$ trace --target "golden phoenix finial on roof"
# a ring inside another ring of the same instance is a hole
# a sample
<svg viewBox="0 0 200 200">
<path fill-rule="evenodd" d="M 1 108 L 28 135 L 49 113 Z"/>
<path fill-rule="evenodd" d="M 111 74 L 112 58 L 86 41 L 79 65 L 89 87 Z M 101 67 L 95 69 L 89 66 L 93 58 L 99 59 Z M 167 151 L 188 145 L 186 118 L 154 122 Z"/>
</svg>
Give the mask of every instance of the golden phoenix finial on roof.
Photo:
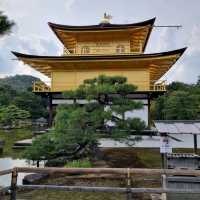
<svg viewBox="0 0 200 200">
<path fill-rule="evenodd" d="M 110 23 L 110 21 L 112 18 L 113 17 L 105 12 L 103 17 L 101 21 L 101 23 Z"/>
</svg>

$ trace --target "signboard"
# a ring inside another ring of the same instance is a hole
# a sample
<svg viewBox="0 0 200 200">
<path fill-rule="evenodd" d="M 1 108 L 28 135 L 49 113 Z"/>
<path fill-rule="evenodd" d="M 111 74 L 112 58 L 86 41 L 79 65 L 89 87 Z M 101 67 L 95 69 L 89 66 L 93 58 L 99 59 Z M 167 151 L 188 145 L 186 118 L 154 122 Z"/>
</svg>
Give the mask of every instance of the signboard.
<svg viewBox="0 0 200 200">
<path fill-rule="evenodd" d="M 172 153 L 172 148 L 170 144 L 170 141 L 168 136 L 161 136 L 160 153 Z"/>
</svg>

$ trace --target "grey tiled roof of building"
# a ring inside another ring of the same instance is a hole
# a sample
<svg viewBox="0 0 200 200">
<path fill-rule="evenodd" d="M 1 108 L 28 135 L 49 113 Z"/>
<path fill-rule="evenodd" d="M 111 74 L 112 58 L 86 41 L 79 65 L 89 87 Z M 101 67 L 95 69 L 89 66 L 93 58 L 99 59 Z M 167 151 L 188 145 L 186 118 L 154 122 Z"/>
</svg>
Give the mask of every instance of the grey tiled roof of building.
<svg viewBox="0 0 200 200">
<path fill-rule="evenodd" d="M 156 120 L 158 121 L 154 121 L 155 126 L 156 130 L 160 133 L 178 134 L 200 134 L 200 121 L 198 120 Z"/>
</svg>

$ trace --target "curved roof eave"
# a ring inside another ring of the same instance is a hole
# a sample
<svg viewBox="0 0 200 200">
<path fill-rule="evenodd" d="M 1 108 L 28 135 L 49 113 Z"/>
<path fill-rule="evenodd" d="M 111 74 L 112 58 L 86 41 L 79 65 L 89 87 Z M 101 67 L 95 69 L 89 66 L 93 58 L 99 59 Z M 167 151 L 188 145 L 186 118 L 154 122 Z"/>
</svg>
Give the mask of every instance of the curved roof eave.
<svg viewBox="0 0 200 200">
<path fill-rule="evenodd" d="M 12 52 L 17 58 L 26 59 L 34 59 L 53 60 L 92 60 L 111 59 L 127 59 L 148 58 L 152 58 L 166 56 L 172 56 L 178 54 L 180 54 L 179 57 L 182 55 L 187 48 L 186 46 L 185 48 L 183 48 L 171 51 L 163 52 L 159 53 L 141 54 L 124 54 L 118 55 L 120 54 L 113 55 L 115 54 L 109 55 L 102 54 L 97 55 L 93 54 L 94 55 L 80 55 L 62 56 L 46 56 L 30 55 L 12 51 Z"/>
<path fill-rule="evenodd" d="M 76 31 L 80 31 L 97 30 L 104 30 L 121 29 L 134 28 L 145 26 L 153 26 L 154 23 L 156 18 L 155 17 L 153 18 L 142 22 L 127 24 L 115 24 L 105 23 L 101 23 L 97 25 L 89 25 L 83 26 L 65 25 L 57 24 L 49 22 L 48 23 L 49 26 L 53 29 L 65 30 Z"/>
</svg>

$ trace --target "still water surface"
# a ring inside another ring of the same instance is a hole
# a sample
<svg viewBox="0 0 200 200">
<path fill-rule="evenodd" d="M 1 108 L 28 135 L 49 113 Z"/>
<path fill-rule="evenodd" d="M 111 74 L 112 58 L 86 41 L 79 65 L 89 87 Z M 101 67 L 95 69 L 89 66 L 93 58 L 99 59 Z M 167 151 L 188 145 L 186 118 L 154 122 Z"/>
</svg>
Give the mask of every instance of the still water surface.
<svg viewBox="0 0 200 200">
<path fill-rule="evenodd" d="M 33 130 L 31 129 L 17 129 L 15 130 L 10 130 L 6 131 L 4 130 L 0 130 L 0 140 L 6 141 L 5 142 L 4 149 L 2 154 L 0 154 L 0 170 L 11 169 L 14 167 L 28 167 L 33 166 L 29 164 L 23 159 L 20 158 L 21 156 L 22 151 L 21 150 L 17 150 L 12 148 L 15 141 L 26 139 L 28 138 L 32 138 L 33 134 Z M 0 176 L 0 186 L 9 186 L 10 184 L 11 179 L 11 175 L 3 175 L 5 176 Z M 27 174 L 21 173 L 19 173 L 18 178 L 18 184 L 22 184 L 22 181 L 23 177 Z"/>
<path fill-rule="evenodd" d="M 0 158 L 0 171 L 3 170 L 10 169 L 14 167 L 29 167 L 32 166 L 25 161 L 26 160 L 20 159 L 12 159 L 11 157 L 7 157 L 5 158 Z M 10 174 L 8 175 L 0 176 L 0 186 L 9 186 L 11 181 L 11 176 Z M 22 180 L 26 174 L 24 173 L 19 173 L 18 176 L 18 184 L 22 184 Z"/>
</svg>

